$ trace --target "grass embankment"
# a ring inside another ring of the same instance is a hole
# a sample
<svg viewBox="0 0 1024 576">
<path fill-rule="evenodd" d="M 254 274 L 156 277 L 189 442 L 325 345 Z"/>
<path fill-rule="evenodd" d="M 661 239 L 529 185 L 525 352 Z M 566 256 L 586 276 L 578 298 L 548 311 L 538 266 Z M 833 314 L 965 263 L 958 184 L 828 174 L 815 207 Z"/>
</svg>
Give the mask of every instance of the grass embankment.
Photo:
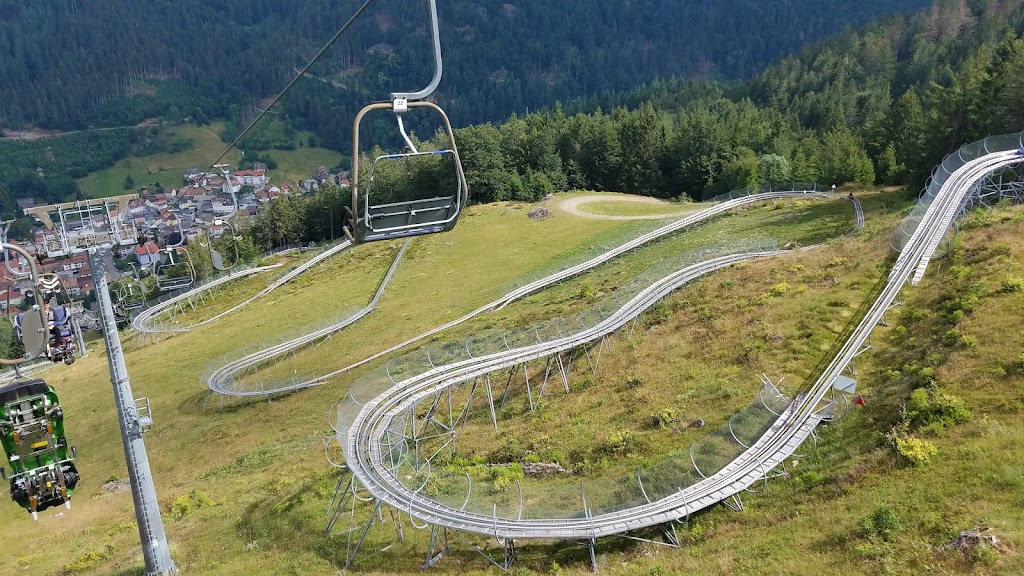
<svg viewBox="0 0 1024 576">
<path fill-rule="evenodd" d="M 195 573 L 335 574 L 344 558 L 343 538 L 320 536 L 334 477 L 321 454 L 327 407 L 343 395 L 347 380 L 284 398 L 221 411 L 203 409 L 205 396 L 196 376 L 210 358 L 255 340 L 299 328 L 334 309 L 366 303 L 396 246 L 370 245 L 322 266 L 239 315 L 131 352 L 127 358 L 137 395 L 151 396 L 157 423 L 146 438 L 176 562 Z M 859 385 L 869 391 L 869 407 L 826 431 L 818 457 L 800 464 L 797 481 L 774 481 L 767 496 L 750 497 L 743 515 L 715 509 L 695 520 L 682 551 L 600 542 L 602 571 L 617 573 L 694 571 L 759 573 L 875 572 L 888 565 L 901 573 L 931 564 L 963 570 L 955 554 L 932 551 L 951 531 L 967 527 L 966 503 L 972 502 L 1011 544 L 1019 541 L 1019 459 L 1010 447 L 1019 444 L 1019 401 L 1000 388 L 1012 377 L 991 376 L 986 398 L 1007 404 L 988 418 L 945 372 L 963 355 L 979 354 L 992 333 L 993 354 L 1015 337 L 996 338 L 997 325 L 970 325 L 991 318 L 1006 329 L 1021 310 L 995 306 L 1000 298 L 1021 298 L 992 290 L 963 321 L 962 329 L 980 341 L 975 348 L 955 347 L 938 372 L 938 381 L 966 401 L 975 419 L 933 439 L 940 453 L 927 468 L 900 468 L 879 441 L 877 431 L 888 431 L 896 416 L 869 375 Z M 831 344 L 882 271 L 886 234 L 903 204 L 872 195 L 865 198 L 869 221 L 866 232 L 821 249 L 729 269 L 685 288 L 649 314 L 632 339 L 616 338 L 586 392 L 553 395 L 539 413 L 503 416 L 501 437 L 518 437 L 519 447 L 544 458 L 575 453 L 591 460 L 590 479 L 657 458 L 692 439 L 684 424 L 701 416 L 712 426 L 754 397 L 756 373 L 764 372 L 797 385 Z M 416 240 L 379 310 L 348 331 L 299 356 L 303 370 L 342 365 L 463 313 L 497 296 L 497 286 L 623 234 L 634 225 L 557 216 L 541 222 L 529 221 L 522 206 L 475 207 L 452 233 Z M 105 479 L 126 477 L 103 358 L 99 354 L 47 375 L 63 394 L 69 435 L 79 449 L 84 481 L 72 511 L 57 518 L 51 511 L 36 525 L 11 504 L 0 509 L 5 540 L 4 571 L 140 573 L 130 494 L 104 494 L 98 487 Z M 805 243 L 849 224 L 849 207 L 821 205 L 758 209 L 722 219 L 470 324 L 450 337 L 493 326 L 519 325 L 577 309 L 669 254 L 723 237 L 776 236 Z M 427 536 L 406 526 L 407 541 L 380 554 L 394 527 L 375 528 L 359 559 L 362 569 L 412 572 L 421 560 Z M 859 537 L 857 521 L 882 501 L 889 502 L 905 527 L 890 544 Z M 585 572 L 584 553 L 573 547 L 544 545 L 520 547 L 521 569 L 550 571 L 553 559 Z M 487 425 L 472 422 L 460 447 L 484 456 L 501 445 Z M 461 545 L 436 568 L 443 574 L 483 569 L 485 564 Z M 629 450 L 594 457 L 613 429 L 631 430 L 635 438 Z M 651 425 L 651 416 L 665 407 L 676 411 L 677 421 L 663 428 Z M 933 270 L 920 292 L 954 289 Z M 917 520 L 935 513 L 946 528 L 924 531 Z M 1024 253 L 1007 247 L 1006 262 L 1024 265 Z M 886 397 L 909 393 L 904 384 L 886 387 Z M 997 560 L 992 571 L 1014 568 L 1010 556 Z M 627 385 L 634 374 L 643 377 L 641 386 Z M 864 364 L 862 375 L 882 370 Z M 923 300 L 918 309 L 936 309 Z M 1016 513 L 1006 507 L 1016 497 Z"/>
<path fill-rule="evenodd" d="M 1024 540 L 1024 457 L 1018 447 L 1024 439 L 1024 336 L 1020 329 L 1024 316 L 1024 252 L 1018 240 L 1024 232 L 1024 209 L 972 215 L 949 258 L 934 261 L 920 287 L 904 289 L 904 306 L 891 312 L 888 327 L 878 326 L 873 336 L 874 351 L 858 358 L 858 389 L 868 403 L 838 424 L 823 427 L 817 453 L 807 460 L 787 463 L 795 478 L 771 483 L 767 495 L 746 498 L 747 510 L 740 515 L 719 507 L 699 516 L 684 533 L 685 552 L 636 545 L 622 554 L 633 561 L 627 566 L 606 562 L 609 573 L 878 574 L 968 573 L 985 574 L 1021 574 L 1024 570 L 1021 548 Z M 963 530 L 985 528 L 1001 542 L 998 550 L 986 545 L 955 550 L 947 547 Z"/>
</svg>

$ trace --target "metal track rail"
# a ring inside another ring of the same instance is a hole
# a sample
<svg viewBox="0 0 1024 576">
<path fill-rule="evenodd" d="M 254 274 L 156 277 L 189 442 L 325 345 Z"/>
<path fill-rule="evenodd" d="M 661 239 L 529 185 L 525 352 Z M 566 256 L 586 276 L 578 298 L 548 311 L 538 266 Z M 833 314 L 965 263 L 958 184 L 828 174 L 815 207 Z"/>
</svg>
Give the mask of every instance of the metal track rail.
<svg viewBox="0 0 1024 576">
<path fill-rule="evenodd" d="M 845 198 L 839 195 L 811 190 L 796 190 L 759 193 L 726 200 L 638 237 L 591 259 L 512 290 L 498 299 L 482 306 L 464 316 L 425 332 L 354 363 L 310 381 L 305 386 L 317 385 L 339 375 L 391 354 L 403 348 L 441 333 L 484 313 L 498 310 L 519 299 L 589 271 L 620 256 L 643 246 L 704 222 L 729 211 L 766 201 L 799 198 Z M 858 231 L 863 225 L 863 214 L 857 202 Z"/>
<path fill-rule="evenodd" d="M 266 266 L 237 271 L 209 282 L 201 286 L 182 293 L 147 308 L 134 317 L 132 323 L 134 329 L 142 333 L 154 333 L 185 332 L 197 327 L 211 323 L 248 306 L 255 301 L 272 292 L 301 274 L 334 255 L 351 247 L 351 242 L 345 240 L 324 251 L 284 274 L 254 296 L 212 317 L 190 325 L 169 327 L 159 324 L 159 317 L 173 309 L 182 302 L 189 300 L 197 295 L 231 281 L 261 272 L 280 267 L 280 265 Z M 291 249 L 281 252 L 281 254 L 293 251 Z"/>
<path fill-rule="evenodd" d="M 513 519 L 471 513 L 446 506 L 404 486 L 383 460 L 389 430 L 412 406 L 449 386 L 532 359 L 577 346 L 621 326 L 665 294 L 691 279 L 739 260 L 743 255 L 723 257 L 696 264 L 655 283 L 597 326 L 565 338 L 440 367 L 400 382 L 364 405 L 350 425 L 337 431 L 338 440 L 344 451 L 348 469 L 373 497 L 428 524 L 504 539 L 529 538 L 587 540 L 669 522 L 728 498 L 751 486 L 791 454 L 807 439 L 816 425 L 831 413 L 833 401 L 826 398 L 839 374 L 862 349 L 868 337 L 918 267 L 926 266 L 928 259 L 980 179 L 994 171 L 1021 163 L 1021 155 L 1015 150 L 989 154 L 963 164 L 942 187 L 898 259 L 883 290 L 848 339 L 817 380 L 786 409 L 764 435 L 721 470 L 671 496 L 641 506 L 603 514 L 575 518 Z"/>
<path fill-rule="evenodd" d="M 270 390 L 252 391 L 239 390 L 235 388 L 236 378 L 266 362 L 331 335 L 353 324 L 376 308 L 408 247 L 410 240 L 405 240 L 369 303 L 357 312 L 339 321 L 322 328 L 281 343 L 259 350 L 227 363 L 215 369 L 205 377 L 209 389 L 223 395 L 241 397 L 264 396 L 275 393 L 286 392 L 306 387 L 298 384 Z M 293 270 L 294 275 L 282 277 L 276 284 L 281 285 L 300 273 Z M 352 244 L 346 241 L 343 245 L 346 249 Z M 267 291 L 277 287 L 271 284 Z M 329 257 L 329 253 L 320 256 Z"/>
</svg>

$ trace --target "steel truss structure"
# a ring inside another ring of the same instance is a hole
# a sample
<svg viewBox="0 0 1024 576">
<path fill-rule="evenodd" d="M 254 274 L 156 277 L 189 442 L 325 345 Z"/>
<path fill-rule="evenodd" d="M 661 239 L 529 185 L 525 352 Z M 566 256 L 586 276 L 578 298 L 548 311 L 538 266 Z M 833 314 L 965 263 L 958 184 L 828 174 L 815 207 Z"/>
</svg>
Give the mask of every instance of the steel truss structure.
<svg viewBox="0 0 1024 576">
<path fill-rule="evenodd" d="M 638 471 L 634 477 L 568 487 L 579 499 L 545 486 L 543 492 L 526 495 L 519 481 L 511 498 L 496 503 L 488 493 L 474 489 L 471 477 L 434 474 L 430 463 L 436 458 L 455 454 L 456 436 L 474 414 L 488 419 L 497 431 L 500 416 L 514 395 L 524 395 L 529 411 L 536 410 L 543 398 L 559 389 L 570 394 L 570 374 L 576 365 L 596 373 L 608 338 L 621 331 L 631 335 L 641 314 L 680 286 L 711 272 L 747 260 L 787 253 L 771 247 L 755 246 L 734 254 L 710 249 L 663 263 L 580 315 L 522 329 L 474 336 L 464 341 L 434 345 L 392 361 L 354 383 L 347 398 L 337 406 L 337 420 L 333 424 L 346 461 L 330 507 L 329 532 L 346 512 L 350 516 L 345 560 L 350 564 L 384 507 L 395 519 L 404 513 L 415 528 L 431 527 L 431 538 L 425 566 L 433 564 L 446 551 L 450 532 L 499 567 L 508 568 L 515 557 L 515 540 L 526 538 L 553 538 L 585 542 L 596 567 L 594 548 L 598 537 L 623 534 L 636 540 L 645 529 L 658 528 L 669 545 L 678 545 L 673 519 L 656 510 L 656 502 L 699 482 L 752 444 L 789 404 L 769 381 L 755 403 L 699 444 L 652 468 Z M 462 535 L 463 531 L 495 537 L 502 547 L 502 558 L 494 558 Z M 358 493 L 365 488 L 373 495 L 374 511 L 360 531 L 355 524 L 356 501 L 367 500 Z M 576 508 L 536 510 L 537 502 L 578 502 Z M 750 491 L 756 481 L 767 482 L 781 458 L 742 488 Z M 434 500 L 438 507 L 431 511 L 417 510 L 418 504 Z M 735 509 L 743 509 L 739 491 L 729 495 Z M 864 223 L 859 203 L 855 202 L 858 227 Z M 809 425 L 804 436 L 792 445 L 794 451 L 813 430 Z M 647 515 L 633 514 L 633 508 L 651 507 Z M 604 517 L 617 516 L 610 528 Z M 429 483 L 432 497 L 422 496 Z M 367 441 L 363 430 L 375 430 Z M 820 418 L 830 417 L 830 411 L 821 411 Z"/>
<path fill-rule="evenodd" d="M 902 286 L 919 281 L 955 222 L 970 206 L 1020 200 L 1019 170 L 1024 160 L 1024 143 L 1018 133 L 971 144 L 946 158 L 929 183 L 920 203 L 893 239 L 901 254 L 850 336 L 792 401 L 785 400 L 770 381 L 765 380 L 757 401 L 685 453 L 637 473 L 635 482 L 619 478 L 604 487 L 580 483 L 577 497 L 556 496 L 557 505 L 542 506 L 553 488 L 546 484 L 544 493 L 530 493 L 517 481 L 515 492 L 479 495 L 468 474 L 458 479 L 432 469 L 431 460 L 452 450 L 477 397 L 487 400 L 476 412 L 496 425 L 512 389 L 525 395 L 528 409 L 535 409 L 534 390 L 542 397 L 549 382 L 559 382 L 568 391 L 566 372 L 585 358 L 594 371 L 608 336 L 626 330 L 657 299 L 691 279 L 743 258 L 738 255 L 711 257 L 655 281 L 615 309 L 599 307 L 590 321 L 582 314 L 577 324 L 556 322 L 528 333 L 501 334 L 505 349 L 474 349 L 472 345 L 428 347 L 418 362 L 408 355 L 354 382 L 347 397 L 336 407 L 335 438 L 344 456 L 343 471 L 329 508 L 329 534 L 348 513 L 346 563 L 350 566 L 373 525 L 384 520 L 384 509 L 394 521 L 398 539 L 404 536 L 402 516 L 415 528 L 431 530 L 425 566 L 434 565 L 447 551 L 452 533 L 499 568 L 508 569 L 516 557 L 515 540 L 542 539 L 584 542 L 596 567 L 595 543 L 598 538 L 618 535 L 638 539 L 637 531 L 657 528 L 668 545 L 678 544 L 673 525 L 704 508 L 720 502 L 741 511 L 743 491 L 763 491 L 769 478 L 787 473 L 783 462 L 809 440 L 813 451 L 817 424 L 841 418 L 850 409 L 846 396 L 837 390 L 841 373 L 855 372 L 854 359 L 870 349 L 870 335 L 875 325 L 885 324 L 886 312 L 899 305 Z M 494 540 L 503 552 L 497 558 L 469 540 L 467 533 Z M 355 522 L 357 502 L 367 502 L 373 509 L 367 521 Z"/>
</svg>

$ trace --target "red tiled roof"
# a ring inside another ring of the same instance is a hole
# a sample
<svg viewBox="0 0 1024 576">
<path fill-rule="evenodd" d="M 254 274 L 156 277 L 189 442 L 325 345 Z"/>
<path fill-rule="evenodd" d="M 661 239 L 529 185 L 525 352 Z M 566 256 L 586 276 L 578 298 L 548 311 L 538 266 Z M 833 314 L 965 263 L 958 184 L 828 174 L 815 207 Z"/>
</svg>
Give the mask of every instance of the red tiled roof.
<svg viewBox="0 0 1024 576">
<path fill-rule="evenodd" d="M 137 256 L 141 256 L 149 254 L 156 254 L 159 252 L 159 248 L 156 244 L 149 240 L 144 246 L 135 246 L 135 252 Z"/>
</svg>

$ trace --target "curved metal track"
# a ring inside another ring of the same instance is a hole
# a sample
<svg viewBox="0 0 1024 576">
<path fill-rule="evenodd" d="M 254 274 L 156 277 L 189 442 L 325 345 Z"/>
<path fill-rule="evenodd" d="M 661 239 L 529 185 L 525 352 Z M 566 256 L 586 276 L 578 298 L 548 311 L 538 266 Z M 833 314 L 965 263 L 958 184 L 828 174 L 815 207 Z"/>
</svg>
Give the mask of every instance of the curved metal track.
<svg viewBox="0 0 1024 576">
<path fill-rule="evenodd" d="M 842 196 L 813 190 L 798 190 L 758 193 L 726 200 L 645 234 L 586 261 L 514 289 L 493 302 L 486 304 L 462 317 L 428 331 L 357 362 L 330 373 L 303 381 L 277 386 L 267 390 L 241 390 L 231 386 L 229 381 L 220 378 L 206 379 L 210 391 L 222 396 L 247 398 L 263 396 L 318 386 L 332 378 L 392 353 L 411 344 L 433 336 L 487 312 L 499 310 L 512 302 L 588 271 L 626 253 L 732 210 L 765 201 L 798 198 L 842 198 Z M 857 202 L 858 230 L 863 224 L 863 215 Z"/>
<path fill-rule="evenodd" d="M 618 329 L 657 300 L 684 283 L 719 268 L 757 255 L 735 255 L 716 258 L 682 269 L 649 287 L 595 326 L 561 338 L 437 367 L 424 373 L 396 382 L 390 389 L 363 404 L 349 398 L 361 407 L 355 417 L 337 428 L 337 439 L 345 454 L 346 467 L 373 498 L 427 524 L 494 537 L 502 541 L 518 538 L 585 540 L 668 523 L 738 494 L 764 478 L 809 438 L 817 424 L 830 416 L 836 401 L 827 399 L 837 377 L 865 347 L 865 341 L 916 271 L 922 271 L 956 215 L 965 207 L 979 180 L 996 171 L 1022 163 L 1021 154 L 1015 149 L 990 153 L 964 163 L 943 184 L 897 260 L 882 291 L 841 349 L 807 390 L 781 412 L 769 429 L 730 463 L 700 481 L 669 496 L 634 507 L 592 516 L 584 501 L 584 515 L 572 518 L 509 518 L 469 512 L 439 502 L 405 486 L 386 461 L 394 455 L 394 436 L 407 425 L 403 420 L 417 404 L 447 388 L 505 368 L 585 344 Z"/>
<path fill-rule="evenodd" d="M 245 355 L 213 370 L 205 376 L 208 387 L 224 395 L 245 396 L 257 396 L 271 394 L 293 389 L 290 385 L 284 390 L 262 390 L 258 392 L 238 390 L 233 387 L 236 377 L 258 367 L 259 365 L 328 336 L 353 324 L 376 308 L 408 247 L 410 240 L 405 240 L 369 303 L 363 308 L 343 319 L 325 327 L 275 345 Z M 289 280 L 289 275 L 285 275 L 262 293 L 250 299 L 247 303 Z M 344 247 L 352 246 L 346 240 Z M 302 271 L 294 271 L 293 277 Z M 232 391 L 228 395 L 220 391 Z"/>
<path fill-rule="evenodd" d="M 135 316 L 132 321 L 133 328 L 142 333 L 156 333 L 185 332 L 197 327 L 208 324 L 246 307 L 253 302 L 272 292 L 306 271 L 334 255 L 351 247 L 351 242 L 346 240 L 339 243 L 324 251 L 284 274 L 254 296 L 212 317 L 190 325 L 169 327 L 159 324 L 159 317 L 173 309 L 181 303 L 190 299 L 201 293 L 231 281 L 280 267 L 280 264 L 240 270 L 213 280 L 201 286 L 187 291 L 145 309 Z M 293 250 L 285 250 L 279 254 L 291 252 Z"/>
</svg>

